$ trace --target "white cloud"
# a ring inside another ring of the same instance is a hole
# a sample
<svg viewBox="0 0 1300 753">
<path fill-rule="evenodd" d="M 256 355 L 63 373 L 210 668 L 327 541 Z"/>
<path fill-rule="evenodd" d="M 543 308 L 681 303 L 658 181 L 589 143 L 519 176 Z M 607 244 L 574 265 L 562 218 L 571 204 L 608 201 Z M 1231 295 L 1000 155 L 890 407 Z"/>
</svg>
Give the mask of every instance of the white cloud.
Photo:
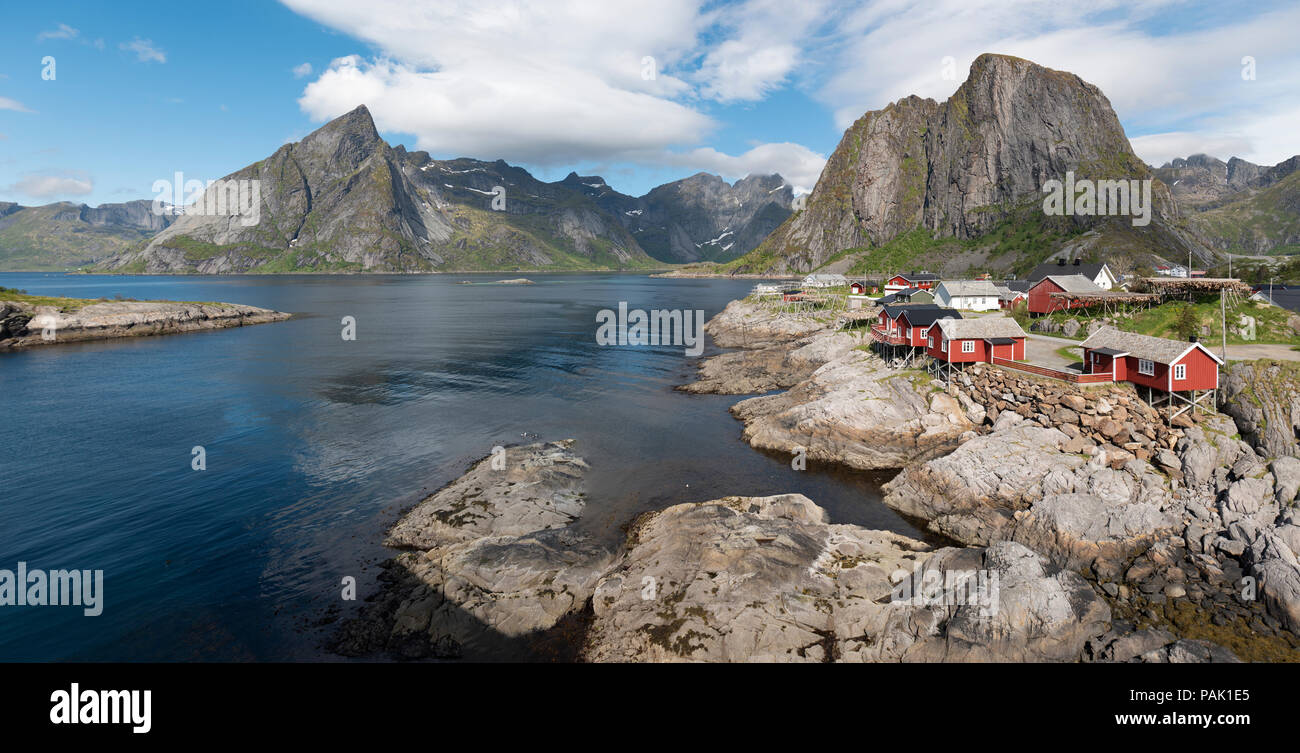
<svg viewBox="0 0 1300 753">
<path fill-rule="evenodd" d="M 314 69 L 310 62 L 305 62 L 291 69 L 295 78 L 301 78 L 310 75 Z"/>
<path fill-rule="evenodd" d="M 34 111 L 28 108 L 18 101 L 5 97 L 0 97 L 0 110 L 9 110 L 24 113 L 33 113 Z"/>
<path fill-rule="evenodd" d="M 561 76 L 546 68 L 500 70 L 490 60 L 475 68 L 424 73 L 391 61 L 366 62 L 354 56 L 334 61 L 323 75 L 305 89 L 299 105 L 314 118 L 326 120 L 365 102 L 381 129 L 416 134 L 416 147 L 438 153 L 497 158 L 546 165 L 561 164 L 586 159 L 600 159 L 698 141 L 713 125 L 709 118 L 682 105 L 646 94 L 617 88 L 584 71 L 569 70 Z M 583 97 L 573 97 L 575 89 L 583 92 Z"/>
<path fill-rule="evenodd" d="M 79 30 L 59 22 L 56 29 L 40 32 L 35 39 L 39 42 L 49 39 L 62 40 L 68 40 L 75 39 L 79 34 Z"/>
<path fill-rule="evenodd" d="M 660 165 L 665 161 L 706 170 L 725 154 L 695 151 L 720 124 L 701 107 L 704 100 L 745 101 L 761 98 L 786 79 L 801 58 L 797 37 L 814 21 L 816 6 L 792 7 L 773 0 L 756 0 L 705 10 L 697 0 L 658 0 L 652 3 L 524 0 L 506 3 L 462 0 L 417 6 L 404 0 L 374 0 L 362 6 L 340 0 L 283 0 L 292 9 L 374 45 L 380 54 L 368 59 L 355 55 L 336 60 L 304 89 L 298 104 L 315 120 L 329 119 L 365 103 L 382 130 L 415 134 L 416 149 L 547 166 L 596 161 Z M 680 162 L 695 154 L 705 161 L 695 166 Z M 778 152 L 797 145 L 773 145 Z"/>
<path fill-rule="evenodd" d="M 417 149 L 545 166 L 596 162 L 705 169 L 735 175 L 741 170 L 778 171 L 796 185 L 811 185 L 821 167 L 819 155 L 799 144 L 769 143 L 731 157 L 709 146 L 709 139 L 725 126 L 748 126 L 734 111 L 712 107 L 760 102 L 783 88 L 797 88 L 828 108 L 839 130 L 869 111 L 911 94 L 943 100 L 964 80 L 970 63 L 982 52 L 1012 54 L 1080 76 L 1105 91 L 1142 156 L 1154 162 L 1183 149 L 1271 164 L 1300 152 L 1300 133 L 1289 105 L 1300 86 L 1300 51 L 1291 38 L 1300 24 L 1300 6 L 1229 11 L 1212 3 L 1187 0 L 1099 0 L 1090 4 L 1044 3 L 1034 0 L 832 1 L 744 0 L 728 3 L 683 0 L 616 2 L 609 0 L 453 0 L 417 4 L 402 0 L 282 0 L 290 9 L 372 46 L 375 54 L 337 59 L 304 89 L 298 104 L 312 119 L 327 120 L 365 102 L 382 130 L 414 134 Z M 1257 60 L 1257 80 L 1241 80 L 1241 58 L 1249 54 Z M 951 57 L 953 76 L 945 76 L 944 59 Z M 824 115 L 816 108 L 806 114 L 814 123 Z"/>
<path fill-rule="evenodd" d="M 6 191 L 19 193 L 36 199 L 50 199 L 69 196 L 82 196 L 90 194 L 93 190 L 93 182 L 89 176 L 84 173 L 66 171 L 54 173 L 34 173 L 26 175 L 13 184 L 6 187 Z"/>
<path fill-rule="evenodd" d="M 166 63 L 166 53 L 154 46 L 154 43 L 150 40 L 141 39 L 137 37 L 128 43 L 123 43 L 119 45 L 120 49 L 127 51 L 134 52 L 137 56 L 138 61 L 143 62 L 151 62 Z"/>
<path fill-rule="evenodd" d="M 782 0 L 750 0 L 740 12 L 728 17 L 731 35 L 706 53 L 695 77 L 700 83 L 702 95 L 724 102 L 760 99 L 783 84 L 789 75 L 803 60 L 803 46 L 808 43 L 811 31 L 825 16 L 828 6 L 826 0 L 805 0 L 796 4 Z"/>
</svg>

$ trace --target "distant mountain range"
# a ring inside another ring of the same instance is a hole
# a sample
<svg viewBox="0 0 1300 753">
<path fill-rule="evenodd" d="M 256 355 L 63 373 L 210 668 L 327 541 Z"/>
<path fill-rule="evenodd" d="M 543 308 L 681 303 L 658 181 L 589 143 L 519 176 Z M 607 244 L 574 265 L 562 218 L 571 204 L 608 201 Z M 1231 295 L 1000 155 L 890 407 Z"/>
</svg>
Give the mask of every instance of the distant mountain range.
<svg viewBox="0 0 1300 753">
<path fill-rule="evenodd" d="M 154 214 L 149 199 L 117 204 L 106 204 L 96 207 L 65 202 L 33 207 L 27 207 L 8 202 L 0 202 L 0 270 L 43 270 L 79 267 L 121 253 L 138 246 L 171 223 L 175 217 Z"/>
<path fill-rule="evenodd" d="M 602 178 L 573 175 L 550 184 L 502 161 L 434 160 L 426 153 L 391 147 L 379 137 L 367 107 L 361 106 L 222 180 L 260 180 L 260 215 L 255 225 L 226 214 L 156 216 L 147 200 L 93 209 L 62 204 L 28 208 L 0 203 L 0 241 L 0 269 L 57 269 L 92 265 L 98 271 L 147 273 L 401 272 L 574 269 L 647 269 L 680 262 L 733 259 L 752 249 L 791 213 L 792 190 L 779 175 L 751 176 L 732 184 L 703 173 L 659 187 L 639 198 L 613 191 Z"/>
<path fill-rule="evenodd" d="M 1176 159 L 1154 170 L 1155 174 L 1170 187 L 1179 206 L 1187 209 L 1189 220 L 1216 250 L 1238 254 L 1264 255 L 1269 254 L 1300 253 L 1300 155 L 1271 167 L 1262 166 L 1234 157 L 1225 162 L 1199 153 L 1184 159 Z"/>
<path fill-rule="evenodd" d="M 1069 73 L 1052 70 L 1019 58 L 985 53 L 973 62 L 968 79 L 943 103 L 911 96 L 865 114 L 847 129 L 802 210 L 794 213 L 754 251 L 723 268 L 736 272 L 780 274 L 813 270 L 871 272 L 923 269 L 957 275 L 979 270 L 1002 274 L 1022 272 L 1055 255 L 1110 261 L 1122 268 L 1157 257 L 1212 257 L 1212 248 L 1183 221 L 1169 188 L 1159 181 L 1151 183 L 1152 210 L 1149 224 L 1135 226 L 1130 216 L 1047 215 L 1043 210 L 1045 182 L 1067 178 L 1143 180 L 1154 178 L 1153 171 L 1136 156 L 1107 98 L 1098 88 Z"/>
</svg>

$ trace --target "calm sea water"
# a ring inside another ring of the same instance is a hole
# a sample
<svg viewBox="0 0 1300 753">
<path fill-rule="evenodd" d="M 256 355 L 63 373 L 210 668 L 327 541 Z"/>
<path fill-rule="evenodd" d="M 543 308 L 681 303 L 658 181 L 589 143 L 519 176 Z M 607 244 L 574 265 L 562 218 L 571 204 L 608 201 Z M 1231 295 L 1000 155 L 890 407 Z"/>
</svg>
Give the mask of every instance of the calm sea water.
<svg viewBox="0 0 1300 753">
<path fill-rule="evenodd" d="M 342 577 L 356 576 L 363 596 L 374 587 L 377 563 L 391 554 L 377 544 L 402 508 L 453 479 L 499 444 L 572 437 L 591 465 L 587 521 L 612 537 L 639 511 L 734 494 L 804 493 L 829 510 L 834 520 L 921 535 L 879 502 L 878 478 L 855 473 L 790 469 L 789 459 L 756 452 L 740 440 L 742 425 L 726 412 L 738 397 L 685 395 L 671 388 L 692 378 L 697 362 L 678 347 L 601 347 L 595 342 L 596 312 L 625 300 L 632 309 L 703 309 L 707 320 L 752 286 L 748 281 L 655 279 L 638 275 L 534 275 L 535 286 L 457 285 L 462 278 L 485 282 L 511 275 L 179 278 L 0 274 L 0 285 L 40 294 L 238 302 L 296 313 L 291 321 L 237 329 L 37 348 L 0 357 L 0 567 L 104 570 L 104 613 L 91 619 L 72 607 L 0 607 L 0 660 L 294 660 L 334 658 L 319 649 L 328 616 L 348 616 L 357 604 L 340 600 Z M 348 343 L 340 337 L 342 316 L 356 317 L 357 339 Z M 191 447 L 205 447 L 207 470 L 191 470 Z"/>
</svg>

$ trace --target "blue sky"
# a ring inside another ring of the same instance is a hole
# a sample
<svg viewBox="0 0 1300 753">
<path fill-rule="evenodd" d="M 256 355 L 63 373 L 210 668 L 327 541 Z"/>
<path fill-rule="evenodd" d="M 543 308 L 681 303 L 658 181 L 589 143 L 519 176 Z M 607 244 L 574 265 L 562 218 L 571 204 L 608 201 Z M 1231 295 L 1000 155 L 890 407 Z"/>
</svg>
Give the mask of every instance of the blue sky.
<svg viewBox="0 0 1300 753">
<path fill-rule="evenodd" d="M 797 186 L 808 189 L 846 126 L 863 112 L 912 93 L 943 100 L 958 86 L 974 56 L 987 51 L 1018 55 L 1074 73 L 1101 87 L 1112 101 L 1139 155 L 1153 163 L 1197 152 L 1272 164 L 1300 152 L 1300 54 L 1293 40 L 1300 14 L 1296 3 L 1113 2 L 1106 0 L 1081 8 L 1019 0 L 935 0 L 929 3 L 738 0 L 734 2 L 573 0 L 447 0 L 430 4 L 409 0 L 243 0 L 220 4 L 185 4 L 168 8 L 87 2 L 11 3 L 0 36 L 0 199 L 29 204 L 66 200 L 95 204 L 152 197 L 151 184 L 181 171 L 190 179 L 215 179 L 259 159 L 364 101 L 387 141 L 446 157 L 503 158 L 554 181 L 571 170 L 601 174 L 617 189 L 633 194 L 703 169 L 734 179 L 751 172 L 780 172 Z M 55 79 L 42 78 L 44 56 L 55 59 Z M 1242 77 L 1246 57 L 1254 60 L 1254 78 Z"/>
</svg>

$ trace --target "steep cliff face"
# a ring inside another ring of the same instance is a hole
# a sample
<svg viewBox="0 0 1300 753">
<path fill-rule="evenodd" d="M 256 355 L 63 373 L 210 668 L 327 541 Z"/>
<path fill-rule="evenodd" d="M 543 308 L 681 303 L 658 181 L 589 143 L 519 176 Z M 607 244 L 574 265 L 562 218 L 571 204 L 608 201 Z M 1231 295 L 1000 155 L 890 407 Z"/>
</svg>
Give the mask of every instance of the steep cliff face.
<svg viewBox="0 0 1300 753">
<path fill-rule="evenodd" d="M 1130 217 L 1071 216 L 1042 218 L 1043 184 L 1073 172 L 1076 179 L 1153 179 L 1150 169 L 1136 157 L 1108 100 L 1099 89 L 1072 74 L 1048 69 L 1023 59 L 987 54 L 973 62 L 969 77 L 945 103 L 911 96 L 864 115 L 848 129 L 827 164 L 804 209 L 783 223 L 756 251 L 733 266 L 740 272 L 808 271 L 843 251 L 876 248 L 907 233 L 922 232 L 931 238 L 978 239 L 1031 211 L 1054 226 L 1053 235 L 1064 237 L 1111 229 L 1145 237 L 1152 250 L 1169 244 L 1183 250 L 1190 241 L 1172 225 L 1177 213 L 1166 187 L 1156 181 L 1152 187 L 1154 209 L 1149 227 L 1133 228 Z"/>
</svg>

